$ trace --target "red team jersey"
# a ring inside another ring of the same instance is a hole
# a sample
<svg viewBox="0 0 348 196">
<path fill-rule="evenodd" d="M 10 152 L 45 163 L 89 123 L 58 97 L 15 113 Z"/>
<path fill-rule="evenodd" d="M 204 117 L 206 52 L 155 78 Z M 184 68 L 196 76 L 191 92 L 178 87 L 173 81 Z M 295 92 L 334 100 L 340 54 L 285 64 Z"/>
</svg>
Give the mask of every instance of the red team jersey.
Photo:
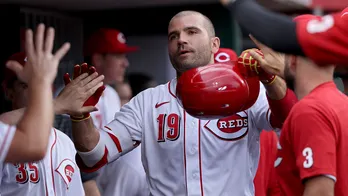
<svg viewBox="0 0 348 196">
<path fill-rule="evenodd" d="M 325 175 L 336 181 L 335 186 L 335 195 L 340 196 L 347 195 L 348 179 L 348 169 L 347 165 L 348 161 L 348 97 L 338 90 L 333 82 L 328 82 L 319 86 L 297 103 L 292 109 L 283 127 L 280 139 L 281 150 L 278 151 L 278 156 L 281 160 L 280 164 L 276 167 L 279 181 L 283 194 L 287 196 L 295 196 L 302 195 L 304 190 L 304 186 L 302 182 L 304 179 L 320 175 Z"/>
<path fill-rule="evenodd" d="M 297 38 L 302 49 L 306 56 L 310 58 L 318 64 L 325 65 L 329 64 L 344 65 L 348 65 L 348 10 L 347 8 L 341 13 L 337 13 L 330 15 L 323 16 L 321 19 L 301 20 L 297 22 Z"/>
<path fill-rule="evenodd" d="M 254 180 L 255 190 L 255 196 L 280 196 L 280 191 L 276 176 L 275 169 L 274 165 L 277 157 L 277 151 L 278 137 L 274 131 L 262 131 L 260 135 L 260 156 L 259 163 L 256 175 Z"/>
</svg>

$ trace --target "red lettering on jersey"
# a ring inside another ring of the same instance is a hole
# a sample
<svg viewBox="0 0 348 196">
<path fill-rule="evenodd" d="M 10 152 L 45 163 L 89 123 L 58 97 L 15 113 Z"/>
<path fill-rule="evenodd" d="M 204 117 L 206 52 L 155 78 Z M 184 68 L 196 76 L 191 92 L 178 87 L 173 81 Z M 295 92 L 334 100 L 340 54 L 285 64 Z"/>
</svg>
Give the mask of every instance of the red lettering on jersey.
<svg viewBox="0 0 348 196">
<path fill-rule="evenodd" d="M 159 114 L 158 118 L 157 116 L 158 128 L 158 134 L 157 141 L 160 142 L 165 142 L 165 138 L 164 138 L 166 135 L 166 139 L 173 141 L 177 140 L 179 138 L 180 132 L 180 118 L 178 114 L 172 113 L 167 116 L 166 114 Z"/>
<path fill-rule="evenodd" d="M 179 129 L 180 123 L 180 116 L 179 118 L 178 114 L 173 113 L 169 115 L 168 116 L 167 120 L 168 122 L 168 126 L 169 130 L 167 132 L 167 139 L 174 141 L 178 139 L 180 133 Z"/>
<path fill-rule="evenodd" d="M 163 142 L 165 141 L 164 136 L 164 131 L 165 119 L 166 115 L 164 114 L 160 114 L 157 119 L 158 125 L 158 137 L 157 141 L 159 142 Z"/>
<path fill-rule="evenodd" d="M 248 126 L 248 120 L 247 116 L 245 117 L 243 117 L 237 114 L 233 115 L 233 116 L 225 118 L 218 120 L 217 125 L 217 126 L 222 132 L 229 133 L 234 133 L 239 131 L 240 129 L 249 127 Z"/>
<path fill-rule="evenodd" d="M 18 172 L 16 175 L 16 182 L 22 184 L 24 184 L 28 182 L 33 183 L 37 183 L 40 181 L 39 172 L 38 166 L 37 163 L 17 163 L 19 164 L 14 164 L 18 170 Z"/>
<path fill-rule="evenodd" d="M 207 122 L 204 127 L 212 133 L 217 137 L 223 140 L 237 140 L 243 138 L 248 132 L 248 118 L 247 113 L 243 111 L 233 115 L 232 116 L 217 120 L 212 120 Z"/>
</svg>

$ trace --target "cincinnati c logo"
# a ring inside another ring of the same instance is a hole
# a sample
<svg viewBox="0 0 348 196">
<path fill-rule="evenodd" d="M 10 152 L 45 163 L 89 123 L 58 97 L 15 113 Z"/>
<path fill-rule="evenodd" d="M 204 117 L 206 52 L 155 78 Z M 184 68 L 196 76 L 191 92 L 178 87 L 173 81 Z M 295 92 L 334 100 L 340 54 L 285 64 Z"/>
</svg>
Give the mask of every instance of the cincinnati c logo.
<svg viewBox="0 0 348 196">
<path fill-rule="evenodd" d="M 228 53 L 222 52 L 218 54 L 217 54 L 215 58 L 215 61 L 220 63 L 229 62 L 231 60 L 230 55 L 226 54 Z"/>
<path fill-rule="evenodd" d="M 60 175 L 66 184 L 67 186 L 67 190 L 69 187 L 69 185 L 72 180 L 72 178 L 76 169 L 76 164 L 72 161 L 69 159 L 64 159 L 59 165 L 57 169 L 55 171 L 60 174 Z"/>
</svg>

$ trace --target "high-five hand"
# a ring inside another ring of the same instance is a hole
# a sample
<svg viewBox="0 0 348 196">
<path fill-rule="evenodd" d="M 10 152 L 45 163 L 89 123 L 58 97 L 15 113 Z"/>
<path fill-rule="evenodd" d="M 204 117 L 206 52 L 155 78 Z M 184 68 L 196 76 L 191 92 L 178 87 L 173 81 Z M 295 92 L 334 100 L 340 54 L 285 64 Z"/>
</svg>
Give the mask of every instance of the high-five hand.
<svg viewBox="0 0 348 196">
<path fill-rule="evenodd" d="M 104 78 L 103 74 L 98 76 L 98 74 L 93 66 L 89 68 L 89 73 L 86 71 L 80 74 L 76 74 L 78 69 L 79 73 L 82 68 L 78 65 L 74 66 L 75 73 L 72 81 L 70 78 L 68 73 L 64 75 L 64 80 L 66 85 L 55 100 L 55 104 L 56 114 L 68 114 L 72 116 L 78 116 L 87 113 L 92 112 L 98 110 L 95 106 L 103 92 L 105 88 L 102 81 Z M 82 64 L 83 69 L 88 69 L 86 64 Z"/>
<path fill-rule="evenodd" d="M 261 51 L 263 54 L 263 56 L 258 53 L 254 50 L 250 51 L 250 55 L 259 62 L 261 68 L 268 73 L 280 76 L 282 78 L 284 78 L 285 57 L 285 55 L 274 51 L 263 44 L 250 35 L 250 37 L 252 40 Z"/>
<path fill-rule="evenodd" d="M 261 64 L 260 59 L 262 60 L 263 58 L 263 54 L 260 50 L 256 49 L 249 49 L 242 52 L 238 59 L 238 65 L 244 66 L 246 69 L 249 76 L 258 76 L 260 81 L 264 84 L 268 85 L 273 83 L 275 80 L 276 79 L 276 75 L 272 74 L 270 74 L 263 69 L 260 64 Z M 252 52 L 256 53 L 259 58 L 255 58 L 252 56 L 251 55 Z"/>
<path fill-rule="evenodd" d="M 46 81 L 50 83 L 53 83 L 57 73 L 58 66 L 60 61 L 63 57 L 68 51 L 70 47 L 70 43 L 66 43 L 54 54 L 52 54 L 53 47 L 54 43 L 55 31 L 51 27 L 47 29 L 46 37 L 44 37 L 45 29 L 44 24 L 39 24 L 36 31 L 35 40 L 35 45 L 34 43 L 32 30 L 27 30 L 26 33 L 25 46 L 25 50 L 27 57 L 27 61 L 25 66 L 20 65 L 17 61 L 10 61 L 6 63 L 7 67 L 15 72 L 20 80 L 26 82 L 30 85 L 34 81 L 40 81 L 38 82 Z"/>
<path fill-rule="evenodd" d="M 104 76 L 102 75 L 98 77 L 98 74 L 93 66 L 88 68 L 88 66 L 85 62 L 84 64 L 75 66 L 72 81 L 68 73 L 64 75 L 65 88 L 58 97 L 65 97 L 71 100 L 69 104 L 64 103 L 65 107 L 66 113 L 70 114 L 72 121 L 81 121 L 90 118 L 90 112 L 98 110 L 95 106 L 97 104 L 105 89 L 103 82 Z"/>
</svg>

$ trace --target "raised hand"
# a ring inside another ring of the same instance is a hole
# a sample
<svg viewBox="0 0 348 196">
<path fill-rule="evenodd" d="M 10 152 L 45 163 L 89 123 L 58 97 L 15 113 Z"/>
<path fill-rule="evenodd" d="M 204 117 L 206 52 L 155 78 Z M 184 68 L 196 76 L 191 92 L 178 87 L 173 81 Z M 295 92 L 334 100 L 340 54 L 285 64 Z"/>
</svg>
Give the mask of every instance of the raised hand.
<svg viewBox="0 0 348 196">
<path fill-rule="evenodd" d="M 261 51 L 263 55 L 254 50 L 250 51 L 250 55 L 259 62 L 260 67 L 267 73 L 280 76 L 282 78 L 284 78 L 285 59 L 285 55 L 274 51 L 268 47 L 261 43 L 252 36 L 250 34 L 250 37 L 252 40 Z"/>
<path fill-rule="evenodd" d="M 89 113 L 98 109 L 95 106 L 98 102 L 104 90 L 105 90 L 105 86 L 103 86 L 103 82 L 104 76 L 102 75 L 99 76 L 94 67 L 87 68 L 89 66 L 85 63 L 81 65 L 77 65 L 74 67 L 73 80 L 71 80 L 68 73 L 64 75 L 65 87 L 55 100 L 60 103 L 60 108 L 59 106 L 61 112 L 69 114 L 73 120 L 81 120 L 89 118 Z"/>
<path fill-rule="evenodd" d="M 251 52 L 257 53 L 257 54 L 262 60 L 263 56 L 263 55 L 261 51 L 257 49 L 249 49 L 244 51 L 243 51 L 241 55 L 239 56 L 238 61 L 238 65 L 240 66 L 244 66 L 246 69 L 249 76 L 258 76 L 260 81 L 264 84 L 272 84 L 274 80 L 275 82 L 276 77 L 275 75 L 265 72 L 261 66 L 259 60 L 256 59 L 251 56 Z"/>
<path fill-rule="evenodd" d="M 60 61 L 68 51 L 70 47 L 70 43 L 66 43 L 54 54 L 52 54 L 53 47 L 54 43 L 55 31 L 51 27 L 47 29 L 46 37 L 44 37 L 45 27 L 43 24 L 39 24 L 36 31 L 35 38 L 35 42 L 33 39 L 33 34 L 32 30 L 26 30 L 25 46 L 25 50 L 27 57 L 27 61 L 25 66 L 20 65 L 17 61 L 10 61 L 6 64 L 8 68 L 14 71 L 19 79 L 29 84 L 34 83 L 47 81 L 52 84 L 57 74 L 58 65 Z"/>
</svg>

